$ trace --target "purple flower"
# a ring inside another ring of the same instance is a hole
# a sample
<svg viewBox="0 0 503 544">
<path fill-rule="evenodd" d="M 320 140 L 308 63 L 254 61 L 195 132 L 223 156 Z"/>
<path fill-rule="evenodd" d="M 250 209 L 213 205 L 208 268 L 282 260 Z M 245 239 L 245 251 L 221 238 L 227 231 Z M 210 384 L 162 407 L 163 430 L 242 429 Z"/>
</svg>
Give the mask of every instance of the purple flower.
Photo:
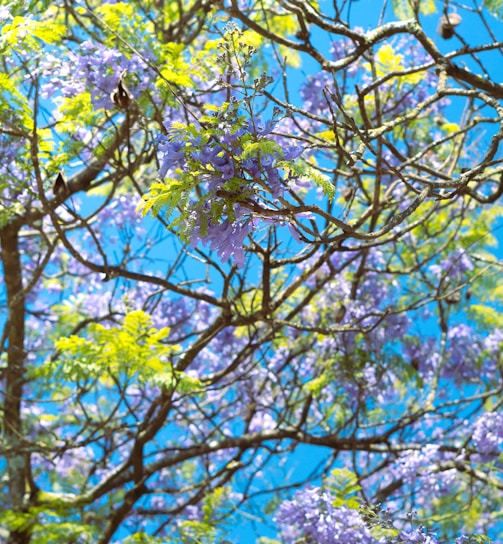
<svg viewBox="0 0 503 544">
<path fill-rule="evenodd" d="M 259 411 L 254 414 L 250 423 L 248 431 L 252 433 L 258 432 L 262 432 L 265 430 L 271 430 L 276 428 L 277 424 L 269 413 L 264 411 Z"/>
<path fill-rule="evenodd" d="M 324 89 L 333 85 L 333 77 L 325 72 L 322 72 L 313 76 L 309 76 L 300 90 L 300 94 L 303 101 L 303 109 L 306 111 L 317 112 L 326 111 L 327 107 L 327 96 Z"/>
<path fill-rule="evenodd" d="M 420 450 L 412 450 L 402 453 L 390 470 L 394 477 L 403 479 L 405 482 L 413 483 L 418 476 L 419 469 L 423 468 L 434 462 L 438 461 L 439 450 L 440 445 L 430 444 L 425 446 Z"/>
<path fill-rule="evenodd" d="M 478 368 L 477 363 L 481 353 L 481 349 L 480 341 L 474 330 L 470 327 L 462 323 L 450 328 L 447 336 L 449 343 L 447 354 L 447 364 L 443 370 L 443 376 L 453 378 L 458 381 L 464 379 L 469 379 L 480 374 L 480 368 Z"/>
<path fill-rule="evenodd" d="M 485 349 L 489 351 L 490 353 L 499 354 L 503 351 L 502 347 L 503 343 L 503 329 L 497 329 L 487 337 L 484 341 L 484 345 Z"/>
<path fill-rule="evenodd" d="M 283 160 L 289 161 L 298 158 L 303 152 L 306 147 L 298 145 L 292 144 L 286 144 L 282 145 L 283 151 Z"/>
<path fill-rule="evenodd" d="M 0 6 L 0 20 L 6 21 L 7 19 L 11 19 L 12 17 L 8 7 L 6 6 Z"/>
<path fill-rule="evenodd" d="M 461 280 L 465 278 L 467 273 L 473 270 L 474 266 L 467 254 L 461 247 L 452 252 L 449 256 L 438 264 L 432 265 L 429 270 L 440 280 L 444 277 L 448 277 L 451 280 Z"/>
<path fill-rule="evenodd" d="M 182 166 L 185 159 L 185 153 L 183 149 L 185 146 L 185 142 L 181 141 L 171 141 L 165 136 L 161 136 L 159 139 L 158 148 L 160 168 L 159 169 L 159 177 L 164 178 L 169 170 L 178 166 Z"/>
<path fill-rule="evenodd" d="M 498 455 L 503 449 L 503 412 L 488 412 L 478 418 L 473 427 L 473 433 L 472 437 L 475 447 L 482 457 L 482 461 L 487 461 Z"/>
<path fill-rule="evenodd" d="M 40 63 L 41 85 L 41 97 L 48 98 L 59 94 L 65 97 L 73 97 L 85 91 L 86 89 L 90 91 L 93 105 L 97 108 L 114 108 L 113 102 L 110 97 L 111 92 L 116 88 L 122 70 L 134 74 L 133 81 L 128 81 L 128 87 L 134 96 L 146 89 L 154 79 L 151 71 L 141 58 L 135 55 L 129 60 L 118 50 L 88 40 L 81 43 L 79 49 L 69 52 L 67 56 L 62 58 L 49 54 Z"/>
<path fill-rule="evenodd" d="M 291 501 L 284 501 L 280 506 L 274 518 L 280 527 L 285 542 L 292 544 L 302 537 L 306 537 L 318 544 L 353 544 L 357 542 L 361 544 L 379 544 L 377 540 L 373 538 L 367 526 L 357 510 L 353 510 L 346 507 L 337 508 L 333 505 L 334 499 L 328 492 L 318 487 L 315 487 L 297 491 Z"/>
<path fill-rule="evenodd" d="M 398 538 L 400 543 L 423 544 L 435 544 L 439 541 L 433 536 L 424 532 L 424 528 L 420 527 L 421 528 L 415 528 L 410 531 L 401 531 Z"/>
<path fill-rule="evenodd" d="M 222 262 L 227 262 L 232 255 L 235 262 L 238 267 L 243 267 L 245 262 L 245 256 L 243 248 L 244 240 L 252 230 L 252 220 L 230 222 L 226 218 L 222 223 L 216 224 L 210 222 L 207 228 L 207 235 L 201 236 L 199 228 L 194 229 L 191 239 L 191 244 L 193 248 L 201 240 L 204 245 L 210 245 L 211 249 L 217 252 Z"/>
<path fill-rule="evenodd" d="M 209 162 L 216 170 L 222 174 L 221 179 L 225 181 L 231 179 L 234 174 L 234 165 L 231 158 L 228 155 L 219 145 L 213 151 L 210 156 Z"/>
<path fill-rule="evenodd" d="M 264 122 L 260 119 L 251 119 L 248 124 L 248 131 L 255 136 L 264 136 L 270 133 L 274 128 L 276 124 L 276 121 L 271 119 Z"/>
</svg>

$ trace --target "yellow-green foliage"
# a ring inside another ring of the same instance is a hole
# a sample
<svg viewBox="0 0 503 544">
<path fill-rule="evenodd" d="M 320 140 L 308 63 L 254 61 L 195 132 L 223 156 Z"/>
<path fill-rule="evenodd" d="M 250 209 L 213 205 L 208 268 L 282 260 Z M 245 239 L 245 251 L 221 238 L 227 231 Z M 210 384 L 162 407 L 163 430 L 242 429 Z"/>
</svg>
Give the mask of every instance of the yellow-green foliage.
<svg viewBox="0 0 503 544">
<path fill-rule="evenodd" d="M 334 497 L 333 504 L 336 508 L 345 506 L 346 508 L 357 509 L 360 505 L 358 494 L 362 489 L 355 474 L 346 468 L 341 468 L 332 470 L 325 483 L 325 485 Z"/>
<path fill-rule="evenodd" d="M 486 7 L 495 17 L 499 17 L 499 18 L 503 17 L 503 0 L 483 0 L 483 3 Z"/>
<path fill-rule="evenodd" d="M 56 127 L 59 133 L 71 133 L 79 128 L 90 124 L 91 126 L 95 124 L 96 113 L 96 109 L 92 104 L 90 92 L 84 92 L 75 96 L 59 98 L 59 111 L 61 118 Z"/>
<path fill-rule="evenodd" d="M 316 377 L 303 384 L 303 389 L 315 398 L 319 396 L 324 389 L 332 383 L 334 378 L 333 374 L 330 370 L 326 370 Z"/>
<path fill-rule="evenodd" d="M 201 544 L 210 544 L 222 541 L 222 529 L 223 525 L 222 521 L 218 519 L 223 510 L 228 510 L 228 496 L 230 491 L 230 487 L 218 487 L 210 492 L 204 499 L 202 506 L 203 517 L 202 520 L 184 520 L 180 526 L 180 542 L 184 544 L 200 543 Z"/>
<path fill-rule="evenodd" d="M 29 531 L 31 536 L 30 543 L 35 544 L 45 544 L 49 542 L 91 542 L 95 540 L 96 534 L 95 529 L 89 525 L 76 522 L 61 522 L 57 519 L 62 515 L 59 509 L 49 509 L 45 505 L 40 507 L 31 507 L 28 512 L 23 513 L 6 510 L 0 513 L 0 526 L 7 530 Z M 62 510 L 67 510 L 67 507 L 63 506 Z"/>
<path fill-rule="evenodd" d="M 144 18 L 133 2 L 119 2 L 114 4 L 110 3 L 104 3 L 97 6 L 94 11 L 100 19 L 108 28 L 111 32 L 107 32 L 107 37 L 104 43 L 109 46 L 116 47 L 125 51 L 130 56 L 131 52 L 125 43 L 132 45 L 139 43 L 147 36 L 152 36 L 154 33 L 154 26 L 152 22 Z M 120 35 L 121 39 L 118 44 L 116 35 Z"/>
<path fill-rule="evenodd" d="M 128 536 L 124 541 L 123 539 L 123 544 L 165 544 L 167 539 L 151 536 L 146 533 L 142 532 L 137 532 L 132 535 Z"/>
<path fill-rule="evenodd" d="M 405 66 L 403 64 L 403 55 L 395 52 L 394 48 L 389 44 L 383 44 L 378 50 L 375 56 L 376 72 L 377 77 L 382 77 L 394 72 L 400 72 L 405 70 Z M 400 83 L 405 83 L 416 84 L 421 81 L 424 76 L 422 72 L 400 76 L 399 79 Z M 369 69 L 369 64 L 364 65 Z"/>
<path fill-rule="evenodd" d="M 139 383 L 147 382 L 169 388 L 178 388 L 185 393 L 202 388 L 199 381 L 173 369 L 170 359 L 179 350 L 179 346 L 170 346 L 165 342 L 169 334 L 169 328 L 156 329 L 152 324 L 150 316 L 142 311 L 133 311 L 125 315 L 122 325 L 108 328 L 100 324 L 93 323 L 88 328 L 88 334 L 86 338 L 74 335 L 61 338 L 54 343 L 59 353 L 58 360 L 46 364 L 48 374 L 61 374 L 63 378 L 72 381 L 99 380 L 103 386 L 110 385 L 112 377 L 130 379 L 134 377 Z"/>
<path fill-rule="evenodd" d="M 165 215 L 169 217 L 175 206 L 180 203 L 184 196 L 186 186 L 182 181 L 171 178 L 166 178 L 165 180 L 152 183 L 149 190 L 138 203 L 137 210 L 144 216 L 150 212 L 154 217 L 158 215 L 159 211 L 163 209 L 167 210 Z"/>
<path fill-rule="evenodd" d="M 474 315 L 479 326 L 484 326 L 490 330 L 503 327 L 503 314 L 493 307 L 481 304 L 474 304 L 470 306 L 470 312 Z M 496 288 L 499 293 L 495 293 L 495 296 L 492 300 L 501 304 L 502 300 L 502 294 L 503 288 L 500 286 Z"/>
<path fill-rule="evenodd" d="M 16 77 L 12 77 L 6 74 L 0 73 L 0 117 L 15 120 L 16 128 L 29 132 L 32 130 L 33 126 L 31 109 L 26 98 L 18 88 L 20 83 Z"/>
<path fill-rule="evenodd" d="M 431 14 L 436 12 L 435 0 L 419 0 L 413 2 L 410 0 L 393 0 L 392 4 L 395 14 L 398 18 L 403 20 L 411 18 L 415 15 L 412 6 L 418 4 L 419 9 L 419 13 L 425 15 Z"/>
<path fill-rule="evenodd" d="M 59 43 L 64 35 L 66 30 L 64 25 L 58 23 L 45 21 L 38 21 L 29 17 L 15 16 L 11 22 L 3 26 L 0 38 L 0 52 L 19 53 L 28 52 L 37 52 L 41 50 L 42 43 L 53 44 Z"/>
<path fill-rule="evenodd" d="M 156 84 L 158 87 L 163 88 L 168 83 L 172 83 L 178 86 L 189 88 L 194 88 L 196 85 L 193 80 L 193 73 L 199 73 L 198 65 L 190 64 L 186 61 L 186 45 L 172 42 L 162 45 L 161 52 L 164 63 L 161 67 L 160 72 L 161 76 Z"/>
</svg>

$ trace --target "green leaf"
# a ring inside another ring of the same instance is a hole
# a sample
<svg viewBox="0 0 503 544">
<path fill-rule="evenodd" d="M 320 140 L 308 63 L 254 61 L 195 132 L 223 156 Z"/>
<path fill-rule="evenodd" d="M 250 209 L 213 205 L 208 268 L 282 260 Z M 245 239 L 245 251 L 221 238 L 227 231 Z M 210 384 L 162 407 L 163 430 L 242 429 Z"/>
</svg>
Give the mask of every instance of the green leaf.
<svg viewBox="0 0 503 544">
<path fill-rule="evenodd" d="M 151 536 L 143 532 L 138 532 L 131 535 L 124 539 L 123 544 L 166 544 L 166 539 L 162 538 Z"/>
<path fill-rule="evenodd" d="M 164 343 L 169 334 L 169 328 L 155 329 L 149 315 L 142 311 L 133 311 L 125 315 L 122 325 L 108 328 L 100 324 L 91 323 L 88 328 L 88 337 L 84 338 L 75 335 L 61 338 L 54 343 L 60 354 L 57 360 L 45 364 L 46 375 L 59 375 L 73 382 L 99 379 L 103 385 L 108 385 L 108 381 L 111 376 L 124 376 L 128 379 L 135 377 L 141 383 L 149 382 L 171 388 L 180 387 L 184 393 L 202 389 L 202 384 L 196 379 L 173 371 L 170 358 L 180 347 Z"/>
<path fill-rule="evenodd" d="M 192 176 L 185 176 L 181 179 L 167 178 L 162 182 L 154 182 L 151 186 L 149 192 L 144 195 L 137 205 L 137 210 L 143 217 L 149 213 L 155 217 L 164 208 L 166 215 L 169 218 L 176 207 L 185 202 L 187 198 L 187 189 L 192 185 L 191 180 L 196 178 Z M 185 179 L 189 183 L 184 183 Z"/>
<path fill-rule="evenodd" d="M 61 24 L 52 22 L 35 20 L 30 17 L 15 16 L 12 21 L 3 27 L 0 39 L 0 52 L 8 47 L 10 51 L 24 52 L 25 51 L 40 51 L 42 42 L 49 44 L 59 43 L 66 32 L 65 26 Z"/>
<path fill-rule="evenodd" d="M 27 99 L 19 90 L 20 83 L 16 77 L 12 77 L 4 73 L 0 73 L 0 116 L 10 120 L 25 132 L 30 133 L 33 129 L 32 112 Z"/>
<path fill-rule="evenodd" d="M 120 31 L 122 22 L 132 18 L 134 13 L 134 7 L 132 4 L 124 2 L 118 2 L 113 4 L 109 3 L 103 3 L 96 8 L 96 11 L 110 28 L 115 31 Z"/>
<path fill-rule="evenodd" d="M 32 512 L 23 513 L 19 512 L 15 512 L 11 510 L 6 510 L 0 513 L 0 526 L 6 528 L 11 531 L 25 531 L 30 529 L 34 525 L 36 517 Z"/>
<path fill-rule="evenodd" d="M 360 506 L 360 502 L 356 495 L 361 491 L 361 487 L 358 482 L 358 479 L 354 473 L 345 468 L 332 470 L 325 483 L 326 487 L 331 491 L 335 498 L 332 504 L 336 507 L 340 507 L 345 506 L 352 509 L 356 509 Z"/>
<path fill-rule="evenodd" d="M 333 381 L 333 375 L 329 370 L 316 377 L 310 380 L 303 385 L 303 389 L 310 394 L 315 398 L 317 398 L 325 387 Z"/>
<path fill-rule="evenodd" d="M 494 308 L 490 306 L 481 304 L 474 304 L 470 306 L 470 312 L 474 315 L 477 322 L 490 330 L 494 330 L 495 329 L 503 326 L 503 315 Z"/>
<path fill-rule="evenodd" d="M 312 166 L 306 163 L 281 161 L 278 161 L 278 166 L 287 170 L 288 174 L 299 178 L 303 181 L 311 182 L 321 189 L 327 198 L 332 201 L 335 195 L 335 185 L 331 182 L 329 177 L 321 173 Z"/>
<path fill-rule="evenodd" d="M 270 140 L 262 139 L 255 142 L 249 142 L 245 143 L 243 147 L 243 151 L 240 158 L 245 159 L 252 157 L 258 157 L 262 154 L 276 155 L 279 157 L 283 156 L 282 148 L 279 144 Z"/>
<path fill-rule="evenodd" d="M 395 14 L 399 19 L 404 20 L 414 17 L 414 6 L 419 2 L 419 13 L 424 15 L 428 15 L 436 12 L 435 0 L 393 0 L 392 4 Z"/>
<path fill-rule="evenodd" d="M 483 3 L 490 13 L 496 17 L 503 17 L 503 0 L 483 0 Z"/>
</svg>

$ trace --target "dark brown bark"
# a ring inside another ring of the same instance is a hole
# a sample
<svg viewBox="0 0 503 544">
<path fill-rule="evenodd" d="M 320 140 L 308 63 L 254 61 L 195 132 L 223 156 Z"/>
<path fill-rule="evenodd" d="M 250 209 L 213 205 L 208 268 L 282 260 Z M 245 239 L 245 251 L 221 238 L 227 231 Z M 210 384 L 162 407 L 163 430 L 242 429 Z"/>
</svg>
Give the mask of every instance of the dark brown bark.
<svg viewBox="0 0 503 544">
<path fill-rule="evenodd" d="M 22 511 L 27 477 L 27 458 L 24 451 L 23 442 L 21 403 L 25 371 L 24 364 L 26 355 L 24 349 L 25 327 L 25 296 L 23 291 L 21 261 L 19 249 L 19 233 L 17 228 L 9 225 L 2 229 L 0 234 L 1 244 L 1 253 L 8 305 L 8 316 L 3 337 L 7 344 L 7 367 L 5 371 L 4 426 L 3 430 L 7 464 L 10 507 L 17 511 Z M 30 538 L 29 531 L 15 531 L 10 534 L 9 544 L 19 544 L 29 542 Z"/>
</svg>

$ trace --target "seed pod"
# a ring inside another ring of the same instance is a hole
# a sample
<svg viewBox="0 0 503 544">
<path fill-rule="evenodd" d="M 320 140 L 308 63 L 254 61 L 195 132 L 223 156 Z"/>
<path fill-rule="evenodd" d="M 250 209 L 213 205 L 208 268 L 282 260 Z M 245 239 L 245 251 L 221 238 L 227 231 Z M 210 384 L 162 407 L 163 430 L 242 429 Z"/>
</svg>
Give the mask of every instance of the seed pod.
<svg viewBox="0 0 503 544">
<path fill-rule="evenodd" d="M 449 39 L 453 37 L 454 33 L 454 28 L 459 25 L 462 19 L 460 15 L 454 12 L 444 15 L 440 19 L 439 26 L 438 30 L 443 39 Z"/>
<path fill-rule="evenodd" d="M 335 315 L 334 319 L 336 323 L 341 323 L 343 320 L 345 316 L 346 312 L 346 308 L 344 304 L 341 304 L 341 305 L 336 312 Z"/>
<path fill-rule="evenodd" d="M 461 295 L 460 291 L 455 291 L 445 297 L 445 302 L 450 305 L 454 305 L 459 303 L 461 299 Z"/>
<path fill-rule="evenodd" d="M 123 80 L 123 79 L 127 73 L 125 69 L 121 74 L 116 89 L 112 92 L 110 96 L 112 100 L 116 106 L 122 109 L 126 109 L 129 105 L 132 99 L 131 94 Z"/>
<path fill-rule="evenodd" d="M 419 364 L 420 362 L 418 357 L 413 357 L 410 363 L 412 367 L 415 371 L 418 371 L 419 369 Z"/>
<path fill-rule="evenodd" d="M 58 172 L 58 174 L 55 181 L 53 185 L 53 192 L 56 197 L 57 197 L 61 194 L 68 194 L 69 190 L 66 182 L 62 174 Z"/>
<path fill-rule="evenodd" d="M 353 197 L 355 193 L 356 192 L 354 187 L 350 186 L 348 186 L 344 188 L 341 194 L 342 198 L 347 202 L 349 202 Z"/>
</svg>

